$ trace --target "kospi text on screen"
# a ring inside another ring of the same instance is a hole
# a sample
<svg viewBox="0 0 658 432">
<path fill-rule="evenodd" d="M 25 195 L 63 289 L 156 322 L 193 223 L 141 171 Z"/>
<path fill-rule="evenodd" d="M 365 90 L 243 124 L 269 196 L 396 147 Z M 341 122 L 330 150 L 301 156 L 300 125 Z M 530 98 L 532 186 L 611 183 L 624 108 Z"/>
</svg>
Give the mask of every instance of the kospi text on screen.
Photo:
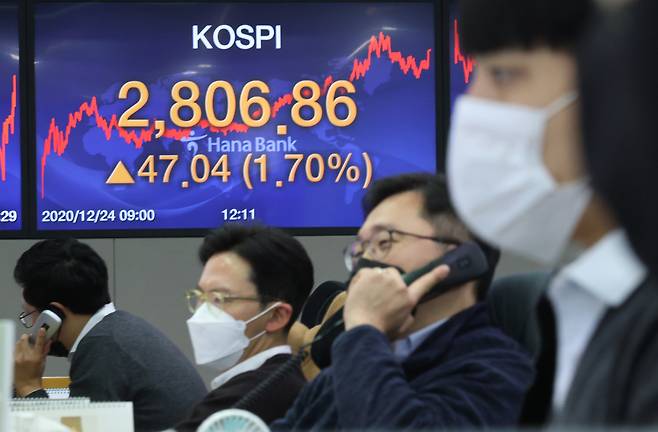
<svg viewBox="0 0 658 432">
<path fill-rule="evenodd" d="M 235 47 L 245 50 L 254 48 L 261 49 L 264 42 L 273 41 L 275 49 L 281 49 L 281 25 L 255 25 L 255 26 L 244 24 L 234 29 L 229 25 L 219 25 L 214 27 L 211 25 L 202 26 L 196 25 L 192 26 L 192 49 L 199 49 L 200 46 L 209 49 L 216 48 L 222 50 L 229 49 Z"/>
</svg>

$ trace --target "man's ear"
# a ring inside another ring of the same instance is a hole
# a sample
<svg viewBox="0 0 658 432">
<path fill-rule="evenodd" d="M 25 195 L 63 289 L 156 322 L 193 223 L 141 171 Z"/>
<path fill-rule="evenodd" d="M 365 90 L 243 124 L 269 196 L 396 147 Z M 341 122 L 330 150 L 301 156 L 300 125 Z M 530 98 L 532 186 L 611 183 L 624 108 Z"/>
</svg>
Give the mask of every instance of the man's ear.
<svg viewBox="0 0 658 432">
<path fill-rule="evenodd" d="M 287 326 L 291 319 L 293 313 L 293 309 L 291 305 L 287 303 L 281 303 L 272 310 L 272 314 L 267 323 L 264 329 L 269 333 L 275 333 L 283 329 Z"/>
<path fill-rule="evenodd" d="M 75 314 L 68 308 L 62 304 L 57 302 L 53 302 L 49 304 L 50 309 L 51 308 L 55 308 L 59 310 L 64 316 L 64 318 L 67 318 Z"/>
</svg>

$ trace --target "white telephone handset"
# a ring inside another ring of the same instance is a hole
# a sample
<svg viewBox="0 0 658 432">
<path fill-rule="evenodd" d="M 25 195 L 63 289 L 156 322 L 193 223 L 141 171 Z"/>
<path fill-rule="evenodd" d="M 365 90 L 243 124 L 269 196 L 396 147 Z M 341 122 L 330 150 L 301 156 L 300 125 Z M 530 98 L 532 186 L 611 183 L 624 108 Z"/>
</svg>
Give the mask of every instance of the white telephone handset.
<svg viewBox="0 0 658 432">
<path fill-rule="evenodd" d="M 64 317 L 63 312 L 58 308 L 52 305 L 50 305 L 40 314 L 32 328 L 32 332 L 29 338 L 31 344 L 36 343 L 36 338 L 40 329 L 44 328 L 46 332 L 46 340 L 50 340 L 55 336 L 61 325 Z"/>
</svg>

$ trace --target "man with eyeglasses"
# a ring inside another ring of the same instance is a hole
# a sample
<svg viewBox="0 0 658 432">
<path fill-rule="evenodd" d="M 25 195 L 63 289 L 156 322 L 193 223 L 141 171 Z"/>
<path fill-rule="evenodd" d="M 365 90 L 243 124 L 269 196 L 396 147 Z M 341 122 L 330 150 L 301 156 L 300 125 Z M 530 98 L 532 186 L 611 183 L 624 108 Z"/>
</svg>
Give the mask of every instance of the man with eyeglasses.
<svg viewBox="0 0 658 432">
<path fill-rule="evenodd" d="M 67 357 L 70 363 L 70 397 L 88 397 L 95 401 L 129 401 L 133 403 L 135 431 L 157 431 L 171 427 L 181 420 L 206 393 L 204 384 L 194 367 L 167 337 L 147 322 L 124 311 L 116 310 L 109 294 L 107 267 L 102 259 L 90 246 L 71 238 L 46 240 L 36 243 L 19 258 L 14 271 L 14 277 L 23 290 L 24 310 L 19 317 L 24 326 L 32 331 L 39 314 L 46 310 L 54 311 L 63 321 L 51 340 L 46 340 L 46 330 L 39 328 L 34 345 L 25 333 L 15 346 L 15 391 L 19 397 L 48 398 L 42 386 L 42 376 L 45 368 L 47 355 Z"/>
<path fill-rule="evenodd" d="M 179 431 L 195 431 L 204 420 L 215 412 L 233 407 L 238 401 L 289 361 L 292 353 L 287 341 L 288 331 L 297 317 L 313 286 L 313 266 L 304 248 L 296 239 L 280 230 L 261 226 L 228 225 L 207 234 L 198 254 L 204 267 L 197 288 L 188 292 L 187 297 L 192 316 L 187 322 L 197 364 L 215 369 L 219 374 L 211 383 L 212 390 L 194 409 L 189 417 L 175 428 Z M 277 381 L 276 387 L 265 391 L 250 410 L 268 423 L 284 415 L 305 383 L 301 370 L 297 366 Z"/>
<path fill-rule="evenodd" d="M 422 296 L 449 273 L 443 265 L 406 287 L 400 272 L 409 272 L 423 266 L 473 237 L 453 212 L 443 177 L 426 174 L 410 174 L 380 180 L 371 187 L 363 202 L 366 219 L 358 233 L 357 241 L 346 249 L 346 262 L 350 270 L 358 270 L 349 284 L 343 312 L 346 331 L 336 338 L 331 348 L 331 366 L 304 388 L 286 416 L 272 424 L 272 430 L 395 429 L 425 429 L 507 426 L 517 421 L 525 394 L 533 379 L 533 368 L 529 355 L 514 341 L 490 323 L 486 306 L 478 301 L 485 296 L 497 259 L 497 252 L 489 250 L 491 273 L 480 280 L 467 283 L 427 301 Z"/>
</svg>

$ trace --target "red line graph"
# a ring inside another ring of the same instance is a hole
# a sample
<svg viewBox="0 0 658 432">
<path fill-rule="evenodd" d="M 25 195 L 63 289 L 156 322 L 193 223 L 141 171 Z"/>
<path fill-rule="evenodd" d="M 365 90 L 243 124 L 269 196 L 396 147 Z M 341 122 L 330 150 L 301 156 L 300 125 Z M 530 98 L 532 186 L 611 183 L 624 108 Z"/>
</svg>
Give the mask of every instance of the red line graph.
<svg viewBox="0 0 658 432">
<path fill-rule="evenodd" d="M 454 45 L 453 49 L 454 57 L 453 61 L 455 65 L 461 63 L 463 70 L 465 83 L 469 83 L 470 77 L 474 69 L 475 62 L 473 58 L 469 56 L 464 55 L 461 50 L 460 38 L 458 30 L 458 22 L 455 18 L 454 23 L 453 35 Z"/>
<path fill-rule="evenodd" d="M 354 58 L 353 67 L 349 80 L 353 81 L 365 76 L 371 66 L 372 54 L 376 54 L 377 58 L 381 57 L 382 52 L 388 52 L 388 56 L 391 63 L 397 63 L 402 71 L 405 75 L 411 70 L 415 79 L 420 79 L 422 72 L 428 70 L 430 66 L 430 61 L 431 49 L 427 49 L 425 59 L 421 60 L 419 65 L 413 56 L 403 57 L 401 52 L 392 50 L 390 36 L 385 35 L 381 31 L 378 38 L 372 35 L 368 48 L 367 58 L 361 61 Z"/>
<path fill-rule="evenodd" d="M 118 126 L 118 119 L 114 113 L 109 120 L 99 113 L 97 100 L 94 95 L 89 102 L 83 102 L 77 110 L 69 114 L 66 126 L 61 130 L 53 117 L 50 122 L 48 134 L 44 140 L 40 171 L 41 181 L 41 198 L 45 198 L 45 173 L 48 156 L 53 153 L 59 156 L 63 155 L 68 146 L 71 133 L 85 118 L 93 119 L 97 127 L 102 130 L 108 141 L 115 131 L 127 144 L 134 145 L 136 149 L 141 148 L 144 143 L 149 142 L 154 138 L 154 126 L 136 132 L 127 130 Z M 428 71 L 430 67 L 431 49 L 427 49 L 425 58 L 418 62 L 415 57 L 410 55 L 404 56 L 400 51 L 393 51 L 391 37 L 380 32 L 378 37 L 372 36 L 369 41 L 367 55 L 362 61 L 355 58 L 349 80 L 354 81 L 364 77 L 371 68 L 373 54 L 380 58 L 383 53 L 387 53 L 390 62 L 398 65 L 403 74 L 407 75 L 411 70 L 414 79 L 420 79 L 424 71 Z M 240 123 L 233 123 L 223 128 L 212 127 L 207 120 L 202 120 L 197 127 L 226 135 L 231 132 L 243 133 L 248 131 L 248 126 Z M 288 93 L 280 97 L 272 104 L 271 117 L 274 118 L 283 107 L 292 104 L 294 100 L 292 94 Z M 191 129 L 165 129 L 164 137 L 179 140 L 190 135 Z M 321 93 L 325 95 L 329 87 L 334 81 L 332 76 L 326 76 Z M 256 110 L 251 114 L 255 117 L 260 116 L 260 110 Z"/>
<path fill-rule="evenodd" d="M 15 73 L 12 77 L 12 89 L 10 103 L 10 112 L 9 114 L 2 123 L 2 131 L 0 145 L 0 176 L 2 181 L 6 182 L 6 149 L 9 142 L 9 137 L 15 133 L 15 117 L 17 101 L 17 79 Z"/>
</svg>

